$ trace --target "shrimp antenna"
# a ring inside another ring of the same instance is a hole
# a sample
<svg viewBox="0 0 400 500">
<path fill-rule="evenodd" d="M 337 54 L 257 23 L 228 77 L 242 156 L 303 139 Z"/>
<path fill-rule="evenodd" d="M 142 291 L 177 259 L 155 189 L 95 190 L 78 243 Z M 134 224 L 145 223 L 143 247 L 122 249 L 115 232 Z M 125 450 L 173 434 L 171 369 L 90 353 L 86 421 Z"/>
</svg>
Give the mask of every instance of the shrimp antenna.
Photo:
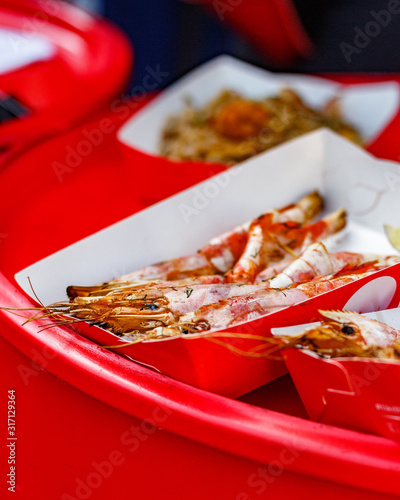
<svg viewBox="0 0 400 500">
<path fill-rule="evenodd" d="M 30 278 L 28 275 L 27 279 L 29 283 L 29 285 L 31 289 L 34 296 L 39 304 L 46 310 L 46 307 L 39 298 L 34 289 Z"/>
</svg>

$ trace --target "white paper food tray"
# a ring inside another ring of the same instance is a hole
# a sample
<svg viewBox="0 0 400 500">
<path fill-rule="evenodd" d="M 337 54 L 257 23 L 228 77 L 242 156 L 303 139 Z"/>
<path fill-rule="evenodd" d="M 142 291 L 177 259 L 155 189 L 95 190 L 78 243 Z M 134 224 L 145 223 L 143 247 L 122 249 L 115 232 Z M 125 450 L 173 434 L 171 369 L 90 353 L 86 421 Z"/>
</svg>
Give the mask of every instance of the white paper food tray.
<svg viewBox="0 0 400 500">
<path fill-rule="evenodd" d="M 126 146 L 151 155 L 159 155 L 159 145 L 165 123 L 170 116 L 182 112 L 185 98 L 190 97 L 196 106 L 203 106 L 215 97 L 224 89 L 232 89 L 251 99 L 263 99 L 267 96 L 275 96 L 283 87 L 292 87 L 312 108 L 321 108 L 334 97 L 340 97 L 343 118 L 358 129 L 367 144 L 377 138 L 395 116 L 398 110 L 400 99 L 400 86 L 395 82 L 390 82 L 367 84 L 342 85 L 322 78 L 302 75 L 284 74 L 275 74 L 226 55 L 215 58 L 195 69 L 166 89 L 150 103 L 128 120 L 118 133 L 118 139 Z"/>
</svg>

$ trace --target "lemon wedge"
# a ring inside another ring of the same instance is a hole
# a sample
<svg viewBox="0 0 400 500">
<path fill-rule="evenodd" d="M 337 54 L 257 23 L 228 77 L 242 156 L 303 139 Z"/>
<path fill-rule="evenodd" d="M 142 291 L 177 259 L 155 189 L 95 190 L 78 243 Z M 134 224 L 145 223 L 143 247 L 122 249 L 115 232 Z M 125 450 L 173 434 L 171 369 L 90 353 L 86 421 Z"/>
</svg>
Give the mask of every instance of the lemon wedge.
<svg viewBox="0 0 400 500">
<path fill-rule="evenodd" d="M 384 229 L 389 241 L 394 248 L 399 251 L 400 251 L 400 227 L 395 227 L 389 224 L 384 224 Z"/>
</svg>

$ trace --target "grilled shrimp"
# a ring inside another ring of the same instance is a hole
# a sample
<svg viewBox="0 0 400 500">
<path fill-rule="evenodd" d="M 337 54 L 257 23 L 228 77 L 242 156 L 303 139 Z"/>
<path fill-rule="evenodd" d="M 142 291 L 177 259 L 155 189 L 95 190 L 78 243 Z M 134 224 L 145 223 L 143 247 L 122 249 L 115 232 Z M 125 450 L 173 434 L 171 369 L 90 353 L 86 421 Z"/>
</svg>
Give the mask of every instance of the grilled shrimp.
<svg viewBox="0 0 400 500">
<path fill-rule="evenodd" d="M 249 229 L 253 222 L 249 221 L 243 225 L 225 233 L 221 236 L 214 238 L 200 250 L 200 253 L 205 256 L 217 269 L 224 273 L 231 269 L 241 255 L 245 248 L 249 235 Z M 290 222 L 300 225 L 306 223 L 314 218 L 323 209 L 323 201 L 321 197 L 316 191 L 302 198 L 297 204 L 289 205 L 277 210 L 271 210 L 267 212 L 258 219 L 263 219 L 263 227 L 266 228 L 274 224 L 282 224 Z"/>
<path fill-rule="evenodd" d="M 335 271 L 327 276 L 317 276 L 308 282 L 293 284 L 287 288 L 270 288 L 274 280 L 265 283 L 247 284 L 223 283 L 219 282 L 201 283 L 201 279 L 187 279 L 174 282 L 143 282 L 110 284 L 88 294 L 75 295 L 71 302 L 54 304 L 47 309 L 54 316 L 68 313 L 76 318 L 103 326 L 118 334 L 130 334 L 145 338 L 152 338 L 224 328 L 268 314 L 367 276 L 380 269 L 400 261 L 400 257 L 382 257 L 356 265 L 361 261 L 375 256 L 341 252 L 324 258 L 315 251 L 320 245 L 312 245 L 307 253 L 315 260 L 308 259 L 320 272 Z M 295 262 L 289 268 L 284 276 L 285 281 L 291 275 L 292 280 L 296 275 Z M 346 264 L 338 271 L 334 270 L 343 263 Z M 315 274 L 315 269 L 310 267 L 311 274 Z M 299 259 L 301 269 L 304 260 Z M 215 277 L 207 277 L 211 282 Z M 150 337 L 143 337 L 148 332 Z M 322 255 L 325 250 L 322 245 Z M 276 279 L 283 279 L 282 275 Z"/>
<path fill-rule="evenodd" d="M 245 248 L 242 255 L 228 275 L 228 282 L 253 283 L 262 269 L 268 268 L 269 263 L 282 259 L 286 252 L 291 252 L 304 246 L 305 242 L 310 243 L 334 234 L 344 228 L 346 221 L 346 213 L 342 208 L 330 214 L 319 221 L 302 226 L 298 224 L 290 222 L 265 225 L 263 216 L 253 222 L 249 229 L 249 237 Z"/>
<path fill-rule="evenodd" d="M 313 280 L 297 287 L 301 290 L 306 290 L 309 296 L 335 288 L 330 281 L 334 279 L 335 284 L 340 276 L 343 282 L 347 279 L 346 275 L 364 274 L 368 272 L 372 272 L 382 267 L 384 262 L 389 266 L 392 262 L 392 256 L 388 259 L 381 258 L 381 266 L 377 267 L 376 261 L 355 265 L 366 258 L 361 254 L 354 254 L 343 252 L 339 253 L 340 258 L 334 254 L 330 258 L 322 244 L 313 245 L 304 254 L 309 259 L 305 265 L 304 257 L 290 265 L 285 273 L 265 283 L 245 284 L 224 283 L 216 280 L 214 276 L 206 277 L 209 282 L 200 278 L 191 278 L 171 282 L 167 281 L 124 283 L 104 286 L 100 286 L 98 290 L 89 287 L 92 292 L 84 294 L 84 286 L 79 291 L 81 295 L 75 293 L 71 308 L 73 314 L 77 309 L 83 314 L 83 308 L 89 308 L 87 315 L 88 320 L 94 320 L 93 312 L 99 315 L 106 314 L 108 309 L 121 312 L 120 308 L 124 308 L 124 314 L 128 315 L 128 309 L 138 317 L 142 314 L 148 316 L 148 310 L 157 311 L 157 318 L 161 310 L 167 310 L 176 319 L 186 314 L 198 311 L 202 308 L 238 297 L 256 293 L 262 293 L 269 288 L 277 288 L 277 282 L 284 280 L 285 286 L 279 288 L 286 288 L 288 278 L 298 276 L 299 283 L 304 276 L 302 266 L 307 265 L 309 273 L 308 278 Z M 320 276 L 315 277 L 316 270 L 327 273 L 336 270 L 342 264 L 347 271 L 341 271 L 343 276 L 332 274 L 327 277 Z M 298 261 L 302 275 L 298 275 L 296 267 Z M 166 321 L 170 324 L 173 317 L 168 317 Z M 283 294 L 292 293 L 285 290 Z M 346 265 L 351 262 L 351 266 Z"/>
<path fill-rule="evenodd" d="M 107 282 L 100 285 L 90 286 L 69 286 L 67 289 L 67 294 L 70 299 L 77 297 L 93 297 L 113 295 L 124 294 L 133 294 L 136 290 L 143 295 L 143 291 L 151 289 L 159 289 L 175 287 L 189 287 L 197 285 L 219 284 L 224 282 L 225 278 L 221 275 L 206 275 L 204 276 L 196 276 L 173 281 L 157 280 L 129 281 L 127 282 L 119 281 Z"/>
<path fill-rule="evenodd" d="M 70 314 L 78 320 L 82 320 L 105 327 L 118 334 L 143 334 L 157 328 L 172 328 L 172 330 L 163 330 L 163 335 L 172 335 L 172 332 L 187 333 L 225 328 L 244 321 L 248 321 L 298 303 L 316 295 L 370 275 L 373 271 L 367 273 L 355 274 L 306 283 L 283 290 L 269 289 L 266 285 L 242 285 L 232 284 L 210 285 L 197 285 L 192 288 L 167 286 L 159 288 L 149 287 L 132 293 L 128 292 L 97 297 L 77 297 L 71 302 L 53 304 L 45 309 L 54 317 Z M 156 336 L 161 334 L 153 332 Z"/>
<path fill-rule="evenodd" d="M 369 270 L 378 270 L 382 267 L 387 267 L 395 263 L 400 262 L 400 257 L 393 256 L 385 257 L 379 255 L 344 252 L 329 253 L 322 242 L 316 242 L 308 247 L 299 258 L 295 260 L 290 264 L 279 274 L 268 281 L 271 288 L 286 288 L 295 283 L 299 283 L 312 280 L 318 277 L 322 277 L 342 271 L 351 272 L 354 274 L 358 267 L 362 265 L 362 272 L 366 272 Z"/>
<path fill-rule="evenodd" d="M 334 357 L 343 357 L 356 356 L 400 359 L 400 331 L 380 322 L 362 315 L 355 312 L 335 310 L 325 311 L 319 310 L 320 314 L 327 319 L 316 325 L 311 326 L 295 336 L 276 336 L 275 338 L 282 341 L 285 347 L 296 347 L 311 350 L 325 356 Z"/>
<path fill-rule="evenodd" d="M 249 321 L 293 305 L 325 292 L 329 291 L 367 276 L 371 275 L 374 271 L 361 274 L 353 274 L 330 279 L 321 279 L 320 281 L 307 283 L 285 289 L 269 289 L 265 288 L 255 292 L 238 297 L 229 298 L 210 305 L 204 306 L 194 312 L 189 313 L 180 317 L 179 323 L 194 326 L 199 322 L 203 325 L 208 325 L 208 329 L 215 330 L 229 327 L 245 321 Z"/>
</svg>

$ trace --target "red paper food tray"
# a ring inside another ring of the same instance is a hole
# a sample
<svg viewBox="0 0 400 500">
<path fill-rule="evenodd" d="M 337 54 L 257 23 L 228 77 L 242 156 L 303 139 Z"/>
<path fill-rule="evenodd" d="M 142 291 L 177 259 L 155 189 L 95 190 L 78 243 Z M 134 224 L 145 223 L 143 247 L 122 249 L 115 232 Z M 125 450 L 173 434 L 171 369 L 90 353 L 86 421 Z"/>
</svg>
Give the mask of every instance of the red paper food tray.
<svg viewBox="0 0 400 500">
<path fill-rule="evenodd" d="M 52 328 L 39 333 L 33 323 L 21 327 L 21 319 L 3 310 L 0 314 L 1 336 L 0 356 L 5 373 L 0 382 L 4 394 L 12 386 L 19 397 L 18 497 L 24 500 L 35 498 L 52 499 L 68 495 L 77 499 L 87 485 L 96 500 L 107 500 L 115 495 L 124 498 L 134 482 L 135 494 L 145 500 L 164 497 L 166 491 L 178 498 L 203 499 L 209 497 L 243 500 L 276 496 L 306 498 L 321 495 L 330 500 L 340 497 L 361 500 L 394 499 L 399 495 L 400 445 L 388 439 L 309 421 L 289 378 L 285 376 L 244 397 L 239 401 L 215 395 L 171 379 L 107 351 L 65 328 Z M 66 145 L 75 146 L 83 137 L 80 130 L 33 149 L 13 164 L 13 169 L 2 170 L 0 187 L 4 205 L 0 223 L 1 243 L 0 302 L 7 307 L 28 307 L 32 304 L 15 285 L 14 272 L 132 213 L 137 207 L 132 199 L 132 186 L 138 179 L 138 170 L 124 164 L 114 139 L 110 136 L 76 169 L 59 181 L 51 166 L 55 159 L 63 159 Z M 94 465 L 108 461 L 113 450 L 123 455 L 108 478 L 97 477 Z M 119 203 L 103 203 L 109 192 L 119 192 Z M 2 447 L 2 464 L 8 468 L 6 453 Z M 154 458 L 160 464 L 155 480 Z M 5 498 L 11 495 L 1 483 Z M 94 206 L 97 217 L 91 217 Z"/>
<path fill-rule="evenodd" d="M 36 294 L 45 305 L 64 299 L 66 287 L 72 284 L 89 285 L 104 282 L 136 269 L 182 255 L 192 254 L 213 237 L 266 211 L 268 207 L 285 205 L 316 189 L 323 193 L 328 211 L 344 207 L 348 210 L 348 229 L 337 249 L 361 252 L 388 254 L 394 252 L 382 230 L 385 223 L 394 223 L 397 216 L 388 212 L 399 202 L 380 172 L 396 172 L 396 164 L 380 162 L 346 140 L 328 131 L 317 131 L 260 155 L 118 223 L 23 270 L 17 276 L 17 282 L 32 296 L 31 283 Z M 282 375 L 285 371 L 283 362 L 243 356 L 224 347 L 204 336 L 188 338 L 173 338 L 121 347 L 121 352 L 172 377 L 208 390 L 232 397 L 237 397 Z M 399 266 L 394 266 L 369 277 L 307 300 L 285 311 L 277 312 L 224 330 L 224 333 L 249 333 L 260 336 L 270 336 L 270 328 L 312 320 L 328 302 L 332 308 L 341 308 L 353 301 L 359 310 L 366 312 L 374 308 L 384 308 L 400 302 L 396 279 Z M 125 344 L 125 340 L 97 327 L 85 328 L 85 336 L 103 345 Z M 247 351 L 255 343 L 244 340 L 225 338 L 225 342 L 242 351 Z M 201 208 L 196 204 L 198 199 L 204 200 Z M 279 296 L 285 306 L 285 293 Z M 352 169 L 347 168 L 350 157 Z M 279 173 L 275 168 L 278 163 L 280 167 Z"/>
<path fill-rule="evenodd" d="M 324 360 L 304 351 L 294 350 L 287 350 L 283 355 L 288 368 L 310 416 L 314 420 L 347 428 L 369 432 L 398 440 L 400 439 L 400 421 L 399 414 L 400 410 L 398 394 L 394 388 L 398 386 L 400 374 L 400 367 L 398 362 L 382 361 L 367 359 L 343 359 L 343 358 Z M 311 389 L 309 381 L 313 381 Z"/>
<path fill-rule="evenodd" d="M 400 440 L 400 408 L 398 392 L 393 389 L 397 386 L 400 375 L 400 366 L 398 360 L 391 359 L 360 357 L 334 357 L 322 356 L 307 349 L 288 348 L 282 351 L 282 356 L 310 417 L 312 420 L 385 436 L 396 440 Z M 393 301 L 395 308 L 376 311 L 364 315 L 368 318 L 378 321 L 395 329 L 400 329 L 400 309 L 397 301 Z M 275 336 L 297 335 L 311 327 L 317 327 L 318 323 L 298 324 L 289 328 L 279 328 L 272 330 Z M 357 318 L 353 319 L 357 325 Z"/>
</svg>

